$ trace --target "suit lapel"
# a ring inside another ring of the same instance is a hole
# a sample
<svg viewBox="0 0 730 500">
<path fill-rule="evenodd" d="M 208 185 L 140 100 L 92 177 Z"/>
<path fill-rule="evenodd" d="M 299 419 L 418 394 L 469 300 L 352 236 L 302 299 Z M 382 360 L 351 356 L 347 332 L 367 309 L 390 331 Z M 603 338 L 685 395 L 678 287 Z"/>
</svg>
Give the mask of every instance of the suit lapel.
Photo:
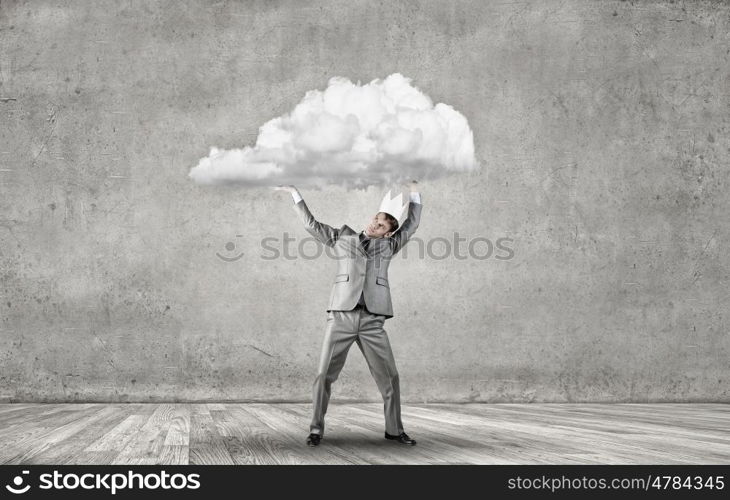
<svg viewBox="0 0 730 500">
<path fill-rule="evenodd" d="M 347 239 L 349 245 L 355 247 L 360 254 L 361 255 L 367 258 L 368 256 L 361 243 L 359 234 L 346 225 L 341 228 L 341 239 Z"/>
</svg>

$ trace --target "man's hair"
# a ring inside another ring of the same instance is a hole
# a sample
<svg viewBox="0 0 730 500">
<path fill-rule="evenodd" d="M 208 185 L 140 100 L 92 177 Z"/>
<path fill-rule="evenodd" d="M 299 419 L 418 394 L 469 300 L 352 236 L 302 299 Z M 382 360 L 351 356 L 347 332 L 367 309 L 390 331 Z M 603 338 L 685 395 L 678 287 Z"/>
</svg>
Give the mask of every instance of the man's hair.
<svg viewBox="0 0 730 500">
<path fill-rule="evenodd" d="M 399 223 L 397 219 L 391 215 L 385 212 L 381 212 L 383 213 L 386 220 L 390 224 L 390 228 L 391 226 L 390 232 L 395 232 L 398 228 L 399 227 Z"/>
</svg>

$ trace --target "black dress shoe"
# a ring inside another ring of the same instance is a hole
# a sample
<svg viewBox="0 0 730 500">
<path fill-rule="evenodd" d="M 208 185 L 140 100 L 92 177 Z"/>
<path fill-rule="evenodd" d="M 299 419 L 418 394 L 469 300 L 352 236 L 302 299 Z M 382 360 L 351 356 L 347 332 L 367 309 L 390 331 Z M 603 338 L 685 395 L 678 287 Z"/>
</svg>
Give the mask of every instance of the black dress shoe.
<svg viewBox="0 0 730 500">
<path fill-rule="evenodd" d="M 398 435 L 391 435 L 386 432 L 384 437 L 389 440 L 395 440 L 402 444 L 411 445 L 416 445 L 416 441 L 412 439 L 404 432 L 403 432 Z"/>
<path fill-rule="evenodd" d="M 321 435 L 319 434 L 312 433 L 307 437 L 306 444 L 311 447 L 318 446 L 320 443 L 321 439 Z"/>
</svg>

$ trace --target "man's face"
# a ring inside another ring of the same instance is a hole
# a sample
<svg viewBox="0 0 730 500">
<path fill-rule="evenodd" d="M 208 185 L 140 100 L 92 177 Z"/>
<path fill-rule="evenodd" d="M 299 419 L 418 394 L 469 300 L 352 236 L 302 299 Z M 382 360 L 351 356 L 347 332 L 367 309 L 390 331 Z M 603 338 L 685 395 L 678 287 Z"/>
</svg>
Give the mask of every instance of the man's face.
<svg viewBox="0 0 730 500">
<path fill-rule="evenodd" d="M 390 224 L 386 219 L 384 212 L 380 212 L 375 215 L 371 221 L 366 225 L 365 230 L 366 235 L 371 238 L 379 238 L 391 236 L 391 228 Z"/>
</svg>

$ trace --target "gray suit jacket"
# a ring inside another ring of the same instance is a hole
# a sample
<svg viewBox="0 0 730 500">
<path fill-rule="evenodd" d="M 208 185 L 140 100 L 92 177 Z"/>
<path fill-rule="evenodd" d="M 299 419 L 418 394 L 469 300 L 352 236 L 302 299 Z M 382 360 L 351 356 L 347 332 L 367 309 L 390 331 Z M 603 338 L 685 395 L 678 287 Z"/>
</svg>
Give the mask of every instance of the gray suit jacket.
<svg viewBox="0 0 730 500">
<path fill-rule="evenodd" d="M 360 242 L 359 233 L 346 225 L 336 228 L 317 221 L 310 212 L 303 199 L 293 206 L 302 220 L 308 233 L 324 244 L 332 248 L 339 267 L 334 280 L 327 311 L 337 310 L 341 311 L 352 310 L 363 293 L 367 310 L 374 314 L 384 315 L 388 318 L 393 317 L 393 313 L 388 278 L 388 268 L 392 257 L 397 254 L 415 232 L 419 224 L 422 206 L 418 203 L 410 202 L 408 208 L 408 217 L 394 234 L 390 237 L 371 239 L 366 252 Z"/>
</svg>

